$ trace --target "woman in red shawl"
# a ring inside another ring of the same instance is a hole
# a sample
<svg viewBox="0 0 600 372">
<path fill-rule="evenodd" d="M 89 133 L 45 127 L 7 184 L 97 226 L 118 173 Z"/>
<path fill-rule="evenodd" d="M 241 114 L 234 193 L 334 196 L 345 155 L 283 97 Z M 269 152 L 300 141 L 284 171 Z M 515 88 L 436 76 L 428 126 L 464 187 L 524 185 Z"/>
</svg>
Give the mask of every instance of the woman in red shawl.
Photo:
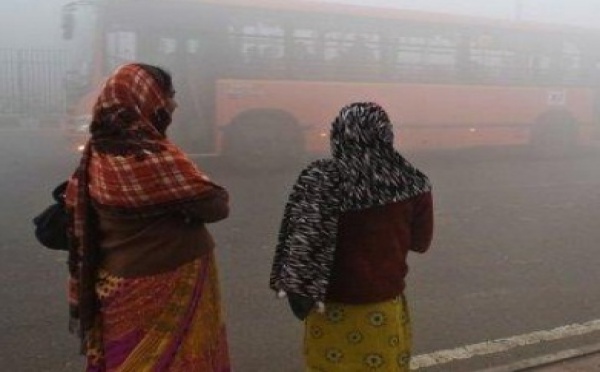
<svg viewBox="0 0 600 372">
<path fill-rule="evenodd" d="M 221 313 L 217 273 L 213 251 L 214 241 L 204 224 L 227 218 L 228 212 L 228 195 L 224 188 L 214 183 L 191 162 L 180 149 L 167 139 L 166 131 L 176 104 L 170 75 L 160 68 L 141 64 L 128 64 L 117 69 L 105 84 L 94 108 L 91 135 L 78 168 L 69 183 L 66 198 L 72 217 L 69 265 L 70 273 L 70 302 L 72 329 L 79 332 L 87 358 L 87 371 L 207 371 L 222 372 L 230 370 L 225 328 Z"/>
</svg>

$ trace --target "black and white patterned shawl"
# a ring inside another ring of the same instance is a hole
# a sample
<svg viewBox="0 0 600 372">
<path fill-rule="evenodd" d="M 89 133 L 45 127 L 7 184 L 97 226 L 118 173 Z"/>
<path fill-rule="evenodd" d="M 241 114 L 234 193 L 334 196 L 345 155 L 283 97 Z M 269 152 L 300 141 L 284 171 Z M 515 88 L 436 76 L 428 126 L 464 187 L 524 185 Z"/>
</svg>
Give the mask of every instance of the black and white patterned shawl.
<svg viewBox="0 0 600 372">
<path fill-rule="evenodd" d="M 270 287 L 274 290 L 307 299 L 312 303 L 324 302 L 326 295 L 336 247 L 338 222 L 340 215 L 347 211 L 361 210 L 406 200 L 431 190 L 429 179 L 400 155 L 393 147 L 394 139 L 392 125 L 385 111 L 376 103 L 355 103 L 343 108 L 331 127 L 331 138 L 332 158 L 315 161 L 303 170 L 293 188 L 286 205 L 278 239 L 270 280 Z"/>
</svg>

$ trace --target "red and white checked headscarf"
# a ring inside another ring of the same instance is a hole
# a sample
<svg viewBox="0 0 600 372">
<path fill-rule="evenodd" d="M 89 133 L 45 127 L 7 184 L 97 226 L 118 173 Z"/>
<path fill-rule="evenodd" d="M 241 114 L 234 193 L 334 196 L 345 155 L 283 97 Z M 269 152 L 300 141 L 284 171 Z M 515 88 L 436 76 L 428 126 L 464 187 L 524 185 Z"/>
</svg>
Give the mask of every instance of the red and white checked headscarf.
<svg viewBox="0 0 600 372">
<path fill-rule="evenodd" d="M 187 199 L 193 199 L 214 186 L 208 179 L 187 157 L 180 149 L 167 139 L 164 133 L 171 120 L 168 110 L 168 94 L 153 75 L 140 65 L 129 64 L 118 68 L 106 82 L 95 105 L 91 127 L 91 137 L 85 157 L 89 155 L 88 163 L 89 191 L 93 200 L 100 205 L 124 208 L 136 208 L 162 205 Z M 67 193 L 67 202 L 76 202 L 73 183 Z"/>
<path fill-rule="evenodd" d="M 118 68 L 106 82 L 95 104 L 90 139 L 83 154 L 80 166 L 69 182 L 66 195 L 66 203 L 73 215 L 71 232 L 72 242 L 69 263 L 71 278 L 70 304 L 72 318 L 80 320 L 82 336 L 91 328 L 96 310 L 95 277 L 100 255 L 90 220 L 93 215 L 91 207 L 92 203 L 100 208 L 116 209 L 120 213 L 136 215 L 153 214 L 183 207 L 202 198 L 206 193 L 219 187 L 210 181 L 181 150 L 166 138 L 165 131 L 172 119 L 168 109 L 169 89 L 153 71 L 151 66 L 129 64 Z"/>
</svg>

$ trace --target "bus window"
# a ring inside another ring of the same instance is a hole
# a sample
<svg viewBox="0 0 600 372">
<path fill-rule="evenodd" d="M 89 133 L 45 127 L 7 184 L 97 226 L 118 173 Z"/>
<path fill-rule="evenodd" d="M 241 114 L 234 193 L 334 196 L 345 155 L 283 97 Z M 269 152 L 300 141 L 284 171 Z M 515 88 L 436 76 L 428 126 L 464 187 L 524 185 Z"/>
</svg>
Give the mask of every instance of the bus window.
<svg viewBox="0 0 600 372">
<path fill-rule="evenodd" d="M 395 78 L 398 79 L 408 78 L 410 76 L 414 76 L 421 65 L 423 56 L 422 51 L 423 46 L 426 42 L 424 38 L 407 36 L 399 36 L 394 41 L 397 46 L 397 50 L 395 58 L 396 68 L 394 72 Z"/>
<path fill-rule="evenodd" d="M 401 34 L 392 38 L 391 42 L 396 48 L 394 61 L 395 67 L 392 72 L 392 78 L 399 80 L 436 81 L 448 81 L 454 79 L 457 70 L 458 46 L 458 37 L 451 33 L 418 31 L 407 29 L 403 29 Z"/>
<path fill-rule="evenodd" d="M 425 40 L 424 50 L 422 62 L 425 73 L 431 78 L 436 80 L 447 81 L 452 79 L 456 71 L 457 57 L 456 49 L 457 49 L 457 39 L 451 35 L 434 34 L 427 38 Z"/>
<path fill-rule="evenodd" d="M 583 63 L 582 52 L 579 46 L 574 43 L 569 41 L 565 41 L 563 45 L 562 62 L 561 64 L 564 76 L 565 82 L 570 83 L 583 82 L 581 72 L 583 69 Z"/>
<path fill-rule="evenodd" d="M 185 46 L 187 54 L 191 54 L 194 55 L 199 53 L 199 41 L 195 39 L 187 39 L 186 42 Z"/>
<path fill-rule="evenodd" d="M 380 51 L 377 44 L 372 41 L 378 41 L 378 35 L 358 33 L 354 32 L 336 32 L 326 32 L 324 35 L 324 61 L 330 76 L 345 80 L 347 79 L 352 80 L 371 79 L 376 78 L 379 70 L 377 64 L 380 57 Z"/>
<path fill-rule="evenodd" d="M 345 34 L 341 32 L 337 31 L 327 32 L 324 35 L 324 59 L 325 61 L 333 64 L 338 63 L 343 64 L 343 51 L 350 49 L 353 41 L 354 35 L 350 34 Z"/>
<path fill-rule="evenodd" d="M 163 66 L 167 66 L 171 68 L 176 67 L 179 60 L 182 56 L 179 54 L 183 51 L 179 49 L 179 41 L 172 37 L 161 37 L 157 39 L 158 44 L 158 48 L 156 52 L 157 56 L 156 55 L 157 64 Z"/>
<path fill-rule="evenodd" d="M 379 42 L 379 35 L 374 33 L 360 32 L 353 35 L 350 47 L 342 51 L 342 58 L 349 63 L 348 64 L 351 76 L 362 79 L 375 79 L 379 72 L 379 63 L 381 59 L 381 52 Z"/>
<path fill-rule="evenodd" d="M 287 56 L 290 76 L 296 78 L 307 78 L 311 76 L 314 78 L 320 76 L 322 58 L 319 58 L 319 41 L 317 31 L 313 29 L 298 28 L 291 31 L 291 39 L 286 50 L 288 51 Z"/>
<path fill-rule="evenodd" d="M 108 32 L 106 36 L 106 62 L 107 73 L 113 70 L 117 67 L 125 63 L 137 60 L 137 36 L 135 32 L 121 31 L 114 32 Z"/>
<path fill-rule="evenodd" d="M 173 38 L 164 38 L 164 37 L 159 39 L 159 47 L 158 52 L 162 54 L 168 55 L 175 54 L 177 51 L 177 40 Z"/>
<path fill-rule="evenodd" d="M 472 78 L 478 81 L 483 81 L 496 82 L 500 83 L 504 80 L 508 80 L 507 73 L 514 65 L 515 55 L 512 44 L 509 39 L 500 35 L 492 33 L 483 33 L 470 38 L 470 56 L 468 69 L 469 69 L 468 75 Z"/>
<path fill-rule="evenodd" d="M 238 17 L 232 18 L 228 29 L 230 48 L 238 51 L 238 58 L 232 56 L 231 60 L 232 66 L 231 70 L 244 74 L 263 77 L 279 77 L 284 75 L 285 71 L 285 31 L 280 21 L 275 18 L 257 14 L 243 14 Z M 241 68 L 234 67 L 241 63 Z"/>
</svg>

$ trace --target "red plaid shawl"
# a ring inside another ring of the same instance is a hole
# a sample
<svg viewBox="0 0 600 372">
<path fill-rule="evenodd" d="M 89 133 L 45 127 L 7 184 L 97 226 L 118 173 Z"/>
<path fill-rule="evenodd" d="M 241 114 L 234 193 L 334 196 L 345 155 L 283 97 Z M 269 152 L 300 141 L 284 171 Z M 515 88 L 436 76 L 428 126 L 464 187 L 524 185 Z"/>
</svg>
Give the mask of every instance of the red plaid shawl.
<svg viewBox="0 0 600 372">
<path fill-rule="evenodd" d="M 191 162 L 181 150 L 167 139 L 163 133 L 170 120 L 170 114 L 165 118 L 168 93 L 163 91 L 151 74 L 138 65 L 125 65 L 117 70 L 106 82 L 95 105 L 90 140 L 83 155 L 81 164 L 69 183 L 66 198 L 67 204 L 73 214 L 71 234 L 73 243 L 71 248 L 69 264 L 71 274 L 70 299 L 72 319 L 79 319 L 81 336 L 85 337 L 94 320 L 96 301 L 94 288 L 96 271 L 100 255 L 92 232 L 94 227 L 89 224 L 91 201 L 101 206 L 137 213 L 150 210 L 155 212 L 165 208 L 173 208 L 202 198 L 204 194 L 218 187 Z"/>
<path fill-rule="evenodd" d="M 132 156 L 127 157 L 99 155 L 92 156 L 89 167 L 89 181 L 90 194 L 93 200 L 101 205 L 128 208 L 135 208 L 151 206 L 159 206 L 180 201 L 199 198 L 205 191 L 212 189 L 214 185 L 210 181 L 177 147 L 169 143 L 164 143 L 166 149 L 160 152 L 149 154 L 142 160 L 137 160 Z"/>
</svg>

